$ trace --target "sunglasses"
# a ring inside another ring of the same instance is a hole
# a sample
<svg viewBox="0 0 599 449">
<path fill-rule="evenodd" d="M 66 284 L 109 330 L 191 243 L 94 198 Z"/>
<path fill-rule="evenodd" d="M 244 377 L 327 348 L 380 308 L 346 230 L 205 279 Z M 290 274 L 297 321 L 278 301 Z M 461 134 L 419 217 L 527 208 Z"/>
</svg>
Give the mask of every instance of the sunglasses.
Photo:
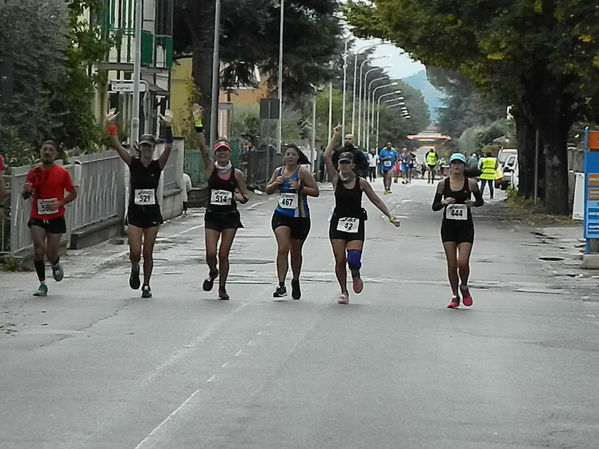
<svg viewBox="0 0 599 449">
<path fill-rule="evenodd" d="M 345 160 L 341 160 L 340 159 L 339 164 L 350 164 L 351 162 L 352 161 Z"/>
</svg>

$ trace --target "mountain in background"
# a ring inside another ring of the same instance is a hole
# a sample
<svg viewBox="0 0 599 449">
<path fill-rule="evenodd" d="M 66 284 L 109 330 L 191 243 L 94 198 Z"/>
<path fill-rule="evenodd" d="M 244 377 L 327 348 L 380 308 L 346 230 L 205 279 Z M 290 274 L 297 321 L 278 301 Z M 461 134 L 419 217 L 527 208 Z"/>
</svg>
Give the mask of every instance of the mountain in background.
<svg viewBox="0 0 599 449">
<path fill-rule="evenodd" d="M 415 89 L 420 90 L 424 98 L 425 103 L 428 105 L 431 119 L 432 122 L 436 121 L 438 116 L 438 108 L 443 106 L 442 101 L 444 97 L 443 93 L 435 88 L 428 80 L 425 69 L 408 77 L 403 79 L 403 81 Z"/>
</svg>

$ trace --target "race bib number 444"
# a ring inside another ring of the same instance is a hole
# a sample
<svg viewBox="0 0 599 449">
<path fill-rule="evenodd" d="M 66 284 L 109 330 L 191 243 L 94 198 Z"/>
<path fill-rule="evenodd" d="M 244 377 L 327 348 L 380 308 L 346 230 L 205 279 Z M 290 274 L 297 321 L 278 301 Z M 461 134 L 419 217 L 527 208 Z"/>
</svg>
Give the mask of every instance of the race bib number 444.
<svg viewBox="0 0 599 449">
<path fill-rule="evenodd" d="M 212 205 L 216 205 L 227 206 L 232 204 L 232 199 L 233 195 L 231 191 L 223 190 L 211 189 L 211 197 L 210 202 Z"/>
<path fill-rule="evenodd" d="M 298 206 L 298 194 L 296 193 L 290 193 L 286 192 L 288 193 L 281 193 L 279 199 L 279 206 L 284 209 L 296 209 Z"/>
<path fill-rule="evenodd" d="M 446 209 L 446 218 L 452 220 L 456 220 L 463 221 L 467 220 L 468 216 L 468 210 L 466 205 L 462 204 L 449 204 Z"/>
<path fill-rule="evenodd" d="M 155 193 L 154 189 L 135 189 L 134 196 L 134 204 L 142 206 L 151 205 L 155 205 L 156 203 Z"/>
<path fill-rule="evenodd" d="M 37 210 L 38 214 L 43 215 L 50 215 L 58 213 L 58 209 L 55 207 L 56 197 L 51 199 L 38 199 L 37 206 Z"/>
<path fill-rule="evenodd" d="M 358 233 L 360 222 L 360 218 L 349 217 L 345 217 L 339 219 L 337 227 L 337 231 L 349 233 Z"/>
</svg>

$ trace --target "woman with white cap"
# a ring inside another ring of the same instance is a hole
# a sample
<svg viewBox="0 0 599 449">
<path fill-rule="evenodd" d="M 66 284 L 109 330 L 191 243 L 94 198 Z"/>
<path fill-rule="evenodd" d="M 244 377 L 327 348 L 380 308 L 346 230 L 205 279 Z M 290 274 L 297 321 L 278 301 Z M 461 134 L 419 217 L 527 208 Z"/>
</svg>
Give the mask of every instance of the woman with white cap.
<svg viewBox="0 0 599 449">
<path fill-rule="evenodd" d="M 466 159 L 462 153 L 453 153 L 450 158 L 450 167 L 449 176 L 438 183 L 432 207 L 435 212 L 444 209 L 444 213 L 441 228 L 441 237 L 447 261 L 448 276 L 452 292 L 452 298 L 447 308 L 457 308 L 460 304 L 460 295 L 465 306 L 472 306 L 473 300 L 469 291 L 468 282 L 470 272 L 469 261 L 474 239 L 474 227 L 472 218 L 471 207 L 478 207 L 484 204 L 480 190 L 475 179 L 469 178 L 465 175 Z M 473 194 L 475 201 L 471 200 Z"/>
<path fill-rule="evenodd" d="M 323 155 L 329 178 L 333 184 L 335 199 L 335 207 L 330 222 L 329 235 L 335 258 L 335 270 L 337 279 L 342 291 L 338 300 L 338 304 L 349 304 L 349 294 L 347 288 L 347 266 L 349 266 L 353 281 L 353 289 L 355 293 L 360 293 L 363 288 L 363 282 L 360 276 L 361 259 L 365 236 L 366 211 L 362 207 L 362 193 L 365 193 L 369 200 L 388 217 L 390 222 L 397 227 L 401 224 L 390 212 L 386 205 L 374 191 L 366 179 L 356 175 L 354 154 L 348 151 L 340 153 L 336 167 L 332 159 L 333 148 L 330 144 Z M 339 124 L 334 130 L 334 137 L 340 135 L 341 127 Z"/>
<path fill-rule="evenodd" d="M 153 269 L 153 250 L 159 227 L 163 221 L 157 197 L 157 190 L 160 179 L 161 173 L 167 162 L 172 148 L 173 137 L 171 125 L 172 121 L 172 113 L 166 109 L 164 116 L 160 116 L 165 125 L 166 145 L 164 150 L 157 160 L 153 159 L 156 141 L 154 136 L 147 134 L 141 136 L 139 143 L 139 157 L 134 157 L 119 143 L 117 126 L 114 122 L 118 114 L 112 108 L 106 118 L 108 124 L 107 128 L 111 141 L 111 145 L 127 165 L 130 172 L 130 191 L 127 215 L 128 233 L 128 241 L 130 250 L 131 272 L 129 282 L 131 289 L 138 289 L 140 285 L 140 271 L 139 264 L 143 252 L 143 270 L 144 278 L 142 288 L 142 298 L 151 298 L 150 280 Z"/>
<path fill-rule="evenodd" d="M 203 290 L 208 291 L 212 290 L 215 278 L 219 277 L 219 286 L 218 295 L 220 300 L 229 300 L 230 297 L 226 290 L 226 282 L 229 271 L 229 255 L 237 230 L 243 227 L 237 207 L 237 202 L 244 204 L 248 202 L 247 189 L 243 173 L 232 165 L 231 160 L 232 148 L 227 140 L 217 140 L 213 148 L 214 160 L 210 159 L 203 134 L 202 109 L 198 104 L 194 104 L 192 110 L 195 120 L 194 124 L 200 140 L 200 150 L 208 179 L 209 197 L 205 215 L 205 228 L 206 262 L 209 268 L 208 278 L 203 282 Z M 217 245 L 220 239 L 220 247 Z"/>
</svg>

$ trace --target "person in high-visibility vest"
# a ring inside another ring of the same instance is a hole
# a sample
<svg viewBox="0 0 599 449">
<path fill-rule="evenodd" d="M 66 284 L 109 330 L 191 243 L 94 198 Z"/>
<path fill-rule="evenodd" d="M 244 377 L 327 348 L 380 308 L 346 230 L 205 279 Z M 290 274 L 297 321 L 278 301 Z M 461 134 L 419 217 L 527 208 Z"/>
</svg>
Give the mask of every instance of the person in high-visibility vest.
<svg viewBox="0 0 599 449">
<path fill-rule="evenodd" d="M 494 193 L 494 185 L 496 177 L 497 160 L 490 152 L 486 152 L 486 157 L 482 158 L 479 162 L 479 168 L 481 171 L 479 178 L 481 182 L 481 195 L 484 194 L 485 186 L 487 184 L 489 185 L 490 199 L 493 199 Z"/>
<path fill-rule="evenodd" d="M 437 154 L 433 148 L 426 153 L 426 163 L 428 167 L 428 179 L 427 183 L 434 183 L 435 178 L 434 173 L 435 175 L 434 171 L 436 167 L 438 158 Z"/>
</svg>

